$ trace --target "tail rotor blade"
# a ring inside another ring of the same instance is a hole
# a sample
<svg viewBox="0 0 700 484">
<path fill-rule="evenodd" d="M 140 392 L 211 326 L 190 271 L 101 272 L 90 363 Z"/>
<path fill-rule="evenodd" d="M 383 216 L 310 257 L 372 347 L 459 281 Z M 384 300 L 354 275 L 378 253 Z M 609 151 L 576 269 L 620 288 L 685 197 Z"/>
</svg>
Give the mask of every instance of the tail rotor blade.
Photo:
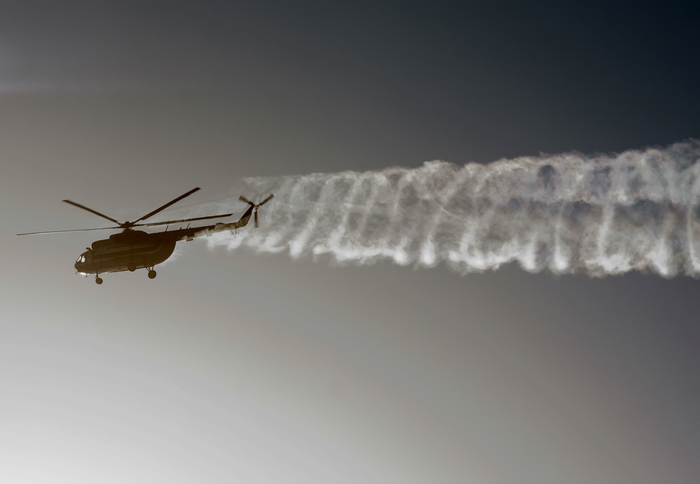
<svg viewBox="0 0 700 484">
<path fill-rule="evenodd" d="M 254 215 L 255 228 L 259 228 L 258 217 L 258 212 L 256 208 Z"/>
<path fill-rule="evenodd" d="M 240 197 L 239 195 L 239 200 L 249 204 L 251 205 L 255 205 L 254 203 L 245 197 L 241 195 Z"/>
<path fill-rule="evenodd" d="M 272 194 L 270 194 L 267 198 L 257 205 L 260 206 L 261 206 L 265 204 L 273 198 L 274 198 L 274 195 Z"/>
</svg>

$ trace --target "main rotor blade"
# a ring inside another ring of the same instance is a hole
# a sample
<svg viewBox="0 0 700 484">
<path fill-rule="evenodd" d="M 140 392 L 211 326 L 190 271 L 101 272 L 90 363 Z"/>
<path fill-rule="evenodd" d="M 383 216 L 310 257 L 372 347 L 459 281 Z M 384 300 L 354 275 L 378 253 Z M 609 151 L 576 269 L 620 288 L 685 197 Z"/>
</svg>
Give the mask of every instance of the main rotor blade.
<svg viewBox="0 0 700 484">
<path fill-rule="evenodd" d="M 197 217 L 177 220 L 172 220 L 168 221 L 151 223 L 140 224 L 136 224 L 133 226 L 152 226 L 172 224 L 193 221 L 210 219 L 228 217 L 234 215 L 231 213 L 225 214 L 218 215 Z"/>
<path fill-rule="evenodd" d="M 118 230 L 122 227 L 103 227 L 101 228 L 74 229 L 65 230 L 47 231 L 40 232 L 26 233 L 16 234 L 16 236 L 41 235 L 46 234 L 52 234 L 74 232 L 92 231 L 99 230 Z"/>
<path fill-rule="evenodd" d="M 104 218 L 115 223 L 119 225 L 121 225 L 121 223 L 115 219 L 105 215 L 92 209 L 85 206 L 77 203 L 70 200 L 63 200 L 63 202 L 64 202 L 82 209 L 87 211 Z"/>
<path fill-rule="evenodd" d="M 261 206 L 265 204 L 273 198 L 274 198 L 274 195 L 272 194 L 270 194 L 267 198 L 257 205 L 260 206 Z"/>
<path fill-rule="evenodd" d="M 200 187 L 197 187 L 174 199 L 146 215 L 134 221 L 134 223 L 147 219 L 172 205 L 177 202 L 197 191 L 200 190 Z"/>
</svg>

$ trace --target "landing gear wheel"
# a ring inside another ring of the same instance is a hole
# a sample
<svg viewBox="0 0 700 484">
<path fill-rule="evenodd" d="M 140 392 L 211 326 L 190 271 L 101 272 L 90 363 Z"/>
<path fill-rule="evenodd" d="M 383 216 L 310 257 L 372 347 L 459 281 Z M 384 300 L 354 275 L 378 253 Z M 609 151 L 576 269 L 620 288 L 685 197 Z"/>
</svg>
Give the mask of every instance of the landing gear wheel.
<svg viewBox="0 0 700 484">
<path fill-rule="evenodd" d="M 98 276 L 96 276 L 95 280 L 96 284 L 101 285 L 103 283 L 103 279 Z"/>
<path fill-rule="evenodd" d="M 130 272 L 134 272 L 136 269 L 136 265 L 133 263 L 129 263 L 127 267 Z"/>
<path fill-rule="evenodd" d="M 148 275 L 149 279 L 153 279 L 155 278 L 157 274 L 155 270 L 152 269 L 148 271 Z"/>
</svg>

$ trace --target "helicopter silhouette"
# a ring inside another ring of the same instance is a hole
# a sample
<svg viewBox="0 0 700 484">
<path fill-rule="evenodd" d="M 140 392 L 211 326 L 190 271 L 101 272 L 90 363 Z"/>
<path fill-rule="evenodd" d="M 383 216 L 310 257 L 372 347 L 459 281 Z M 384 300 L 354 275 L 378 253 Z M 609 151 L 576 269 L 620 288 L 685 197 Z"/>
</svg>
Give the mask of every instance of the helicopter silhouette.
<svg viewBox="0 0 700 484">
<path fill-rule="evenodd" d="M 77 260 L 74 266 L 77 272 L 83 275 L 95 274 L 95 283 L 102 284 L 101 274 L 112 272 L 135 271 L 142 268 L 148 269 L 148 278 L 154 279 L 157 274 L 154 267 L 168 259 L 174 251 L 177 242 L 183 240 L 190 241 L 197 237 L 223 231 L 233 231 L 247 225 L 253 215 L 255 227 L 258 228 L 258 209 L 273 198 L 273 193 L 257 204 L 242 196 L 238 198 L 249 205 L 244 214 L 235 222 L 195 227 L 190 227 L 167 231 L 167 225 L 172 224 L 227 217 L 232 216 L 232 213 L 164 221 L 165 222 L 141 223 L 177 202 L 201 189 L 197 187 L 132 222 L 121 222 L 95 210 L 70 200 L 62 201 L 92 213 L 115 223 L 116 227 L 109 227 L 48 231 L 16 234 L 16 236 L 40 235 L 84 231 L 122 229 L 122 231 L 112 235 L 107 239 L 96 240 Z M 166 225 L 166 230 L 162 232 L 148 233 L 141 230 L 134 230 L 135 227 L 146 227 Z"/>
</svg>

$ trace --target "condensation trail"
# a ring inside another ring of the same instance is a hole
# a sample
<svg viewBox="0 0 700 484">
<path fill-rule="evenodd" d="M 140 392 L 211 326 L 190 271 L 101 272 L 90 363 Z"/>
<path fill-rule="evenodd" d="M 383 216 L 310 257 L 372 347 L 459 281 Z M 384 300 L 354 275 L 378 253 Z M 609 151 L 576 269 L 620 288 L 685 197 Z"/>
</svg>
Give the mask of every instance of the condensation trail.
<svg viewBox="0 0 700 484">
<path fill-rule="evenodd" d="M 234 235 L 227 232 L 212 235 L 209 243 L 234 249 L 243 246 L 261 252 L 288 252 L 293 258 L 327 256 L 341 263 L 367 264 L 386 258 L 399 264 L 432 267 L 442 262 L 461 273 L 494 269 L 516 260 L 526 271 L 537 272 L 546 268 L 555 273 L 584 273 L 594 276 L 624 273 L 633 270 L 650 270 L 667 277 L 683 274 L 700 275 L 700 142 L 693 140 L 664 148 L 625 152 L 618 155 L 585 156 L 577 153 L 501 160 L 485 165 L 472 163 L 460 166 L 441 161 L 430 161 L 417 168 L 391 167 L 381 171 L 328 173 L 273 178 L 248 178 L 236 186 L 237 193 L 264 195 L 274 191 L 275 199 L 260 210 L 261 228 L 240 231 Z"/>
</svg>

